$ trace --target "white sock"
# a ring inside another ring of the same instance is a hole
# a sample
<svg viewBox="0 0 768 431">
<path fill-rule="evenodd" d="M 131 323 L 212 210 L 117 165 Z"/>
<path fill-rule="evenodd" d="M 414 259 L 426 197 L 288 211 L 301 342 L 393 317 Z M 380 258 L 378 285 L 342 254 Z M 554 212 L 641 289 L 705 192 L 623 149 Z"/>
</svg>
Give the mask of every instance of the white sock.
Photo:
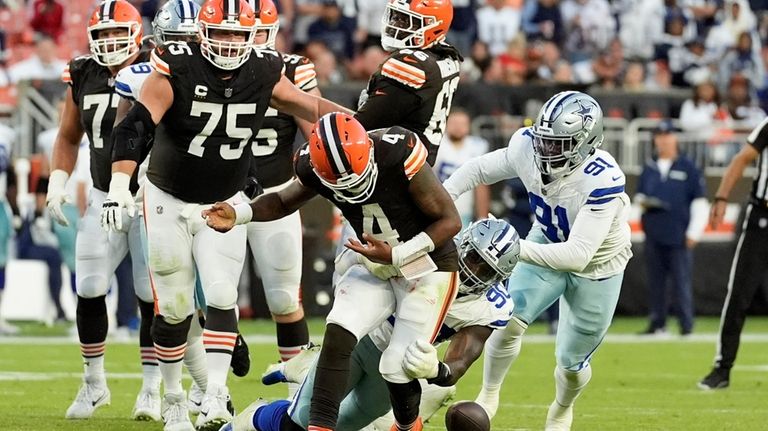
<svg viewBox="0 0 768 431">
<path fill-rule="evenodd" d="M 90 381 L 103 380 L 105 379 L 104 362 L 104 355 L 99 355 L 101 356 L 93 357 L 83 358 L 84 362 L 84 375 L 86 379 Z"/>
<path fill-rule="evenodd" d="M 182 379 L 182 361 L 186 348 L 186 343 L 181 345 L 173 347 L 163 347 L 155 344 L 155 348 L 159 363 L 159 367 L 165 389 L 165 393 L 183 394 Z"/>
<path fill-rule="evenodd" d="M 194 316 L 187 340 L 187 349 L 184 358 L 184 362 L 190 375 L 199 388 L 204 391 L 207 387 L 208 377 L 207 362 L 205 349 L 202 336 L 202 329 L 199 324 L 199 320 Z"/>
<path fill-rule="evenodd" d="M 236 341 L 237 333 L 233 332 L 217 331 L 208 329 L 204 329 L 203 334 L 203 339 L 206 352 L 207 365 L 208 369 L 208 388 L 215 387 L 226 386 L 227 378 L 231 362 L 233 348 Z"/>
<path fill-rule="evenodd" d="M 159 365 L 142 365 L 143 381 L 142 390 L 155 392 L 159 391 L 162 377 L 160 372 Z"/>
<path fill-rule="evenodd" d="M 527 325 L 513 316 L 504 330 L 497 330 L 490 336 L 485 345 L 485 354 L 483 372 L 483 384 L 482 388 L 484 392 L 494 394 L 498 392 L 512 364 L 517 358 L 521 350 L 522 340 L 522 336 L 527 328 Z"/>
<path fill-rule="evenodd" d="M 592 375 L 591 365 L 587 364 L 581 370 L 577 371 L 570 371 L 557 366 L 555 367 L 554 378 L 555 376 L 556 398 L 557 403 L 564 407 L 570 407 L 586 386 L 590 380 Z"/>
</svg>

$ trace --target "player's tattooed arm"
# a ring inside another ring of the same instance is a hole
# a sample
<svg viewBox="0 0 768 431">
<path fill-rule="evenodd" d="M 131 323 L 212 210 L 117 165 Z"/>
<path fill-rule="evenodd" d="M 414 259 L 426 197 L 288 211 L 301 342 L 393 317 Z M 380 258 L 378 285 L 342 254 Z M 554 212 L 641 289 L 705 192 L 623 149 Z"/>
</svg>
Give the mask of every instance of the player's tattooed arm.
<svg viewBox="0 0 768 431">
<path fill-rule="evenodd" d="M 282 76 L 280 81 L 276 84 L 273 90 L 270 106 L 281 112 L 287 113 L 305 120 L 314 123 L 323 115 L 333 112 L 343 112 L 352 116 L 353 112 L 342 106 L 321 97 L 316 96 L 303 91 L 296 86 L 286 77 Z"/>
<path fill-rule="evenodd" d="M 84 130 L 81 124 L 80 112 L 74 100 L 71 87 L 68 87 L 65 95 L 64 106 L 60 122 L 59 130 L 55 140 L 53 151 L 51 171 L 61 170 L 68 174 L 72 172 L 76 163 L 80 143 L 84 134 Z"/>
</svg>

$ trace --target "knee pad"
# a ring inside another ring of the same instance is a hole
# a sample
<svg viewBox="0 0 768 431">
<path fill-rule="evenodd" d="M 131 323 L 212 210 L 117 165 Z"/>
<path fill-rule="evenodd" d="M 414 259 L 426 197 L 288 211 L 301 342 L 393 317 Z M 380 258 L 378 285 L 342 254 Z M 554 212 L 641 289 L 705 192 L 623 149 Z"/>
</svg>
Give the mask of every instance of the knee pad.
<svg viewBox="0 0 768 431">
<path fill-rule="evenodd" d="M 299 262 L 299 251 L 294 245 L 295 241 L 293 235 L 287 232 L 279 232 L 269 236 L 266 242 L 267 248 L 270 251 L 264 255 L 268 261 L 267 263 L 274 268 L 281 271 L 285 271 L 295 268 Z"/>
<path fill-rule="evenodd" d="M 96 274 L 80 276 L 82 275 L 78 271 L 77 275 L 79 280 L 76 281 L 76 291 L 77 295 L 83 298 L 95 298 L 105 296 L 109 287 L 109 279 L 101 275 Z"/>
<path fill-rule="evenodd" d="M 405 372 L 402 365 L 403 357 L 405 353 L 405 349 L 401 349 L 391 345 L 382 354 L 379 365 L 379 370 L 382 376 L 387 382 L 396 383 L 407 383 L 412 380 Z"/>
<path fill-rule="evenodd" d="M 168 255 L 168 253 L 164 251 L 159 251 L 155 253 L 150 252 L 148 260 L 149 264 L 151 264 L 151 271 L 161 277 L 172 275 L 180 271 L 183 267 L 181 259 L 172 255 Z"/>
<path fill-rule="evenodd" d="M 222 281 L 212 283 L 208 288 L 204 287 L 206 306 L 224 310 L 230 310 L 234 308 L 236 304 L 238 295 L 237 290 L 237 283 L 233 284 L 229 282 Z"/>
<path fill-rule="evenodd" d="M 266 301 L 270 312 L 274 315 L 285 315 L 293 313 L 299 309 L 298 288 L 294 291 L 281 288 L 272 288 L 266 287 L 265 290 Z"/>
</svg>

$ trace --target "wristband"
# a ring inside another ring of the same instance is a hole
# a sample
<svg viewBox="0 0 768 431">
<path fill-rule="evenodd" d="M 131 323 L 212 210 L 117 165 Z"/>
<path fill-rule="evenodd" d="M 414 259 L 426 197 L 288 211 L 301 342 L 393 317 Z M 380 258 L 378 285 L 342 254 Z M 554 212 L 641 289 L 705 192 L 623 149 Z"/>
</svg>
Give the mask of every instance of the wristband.
<svg viewBox="0 0 768 431">
<path fill-rule="evenodd" d="M 411 239 L 392 248 L 391 253 L 392 263 L 397 269 L 404 265 L 434 250 L 435 249 L 435 245 L 430 236 L 422 231 Z"/>
<path fill-rule="evenodd" d="M 430 379 L 426 379 L 427 383 L 445 387 L 451 386 L 451 371 L 447 364 L 440 362 L 438 364 L 438 373 L 436 377 Z"/>
<path fill-rule="evenodd" d="M 714 199 L 715 204 L 716 203 L 720 201 L 724 202 L 728 202 L 728 199 L 725 197 L 720 196 L 716 196 Z"/>
<path fill-rule="evenodd" d="M 252 209 L 250 203 L 246 202 L 247 203 L 241 203 L 234 206 L 235 214 L 235 224 L 237 225 L 246 224 L 252 221 Z"/>
</svg>

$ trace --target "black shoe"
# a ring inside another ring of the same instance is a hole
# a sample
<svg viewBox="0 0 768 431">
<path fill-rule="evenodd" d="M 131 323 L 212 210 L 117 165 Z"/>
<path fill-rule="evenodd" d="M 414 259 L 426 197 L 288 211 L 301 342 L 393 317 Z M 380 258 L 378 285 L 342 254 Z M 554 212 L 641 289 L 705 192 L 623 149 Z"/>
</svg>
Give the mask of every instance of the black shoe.
<svg viewBox="0 0 768 431">
<path fill-rule="evenodd" d="M 729 387 L 729 378 L 730 370 L 721 369 L 716 367 L 705 377 L 696 385 L 703 390 L 710 390 L 723 389 Z"/>
<path fill-rule="evenodd" d="M 231 366 L 233 374 L 239 377 L 243 377 L 247 375 L 250 369 L 251 363 L 248 346 L 239 332 L 238 334 L 232 354 Z"/>
</svg>

